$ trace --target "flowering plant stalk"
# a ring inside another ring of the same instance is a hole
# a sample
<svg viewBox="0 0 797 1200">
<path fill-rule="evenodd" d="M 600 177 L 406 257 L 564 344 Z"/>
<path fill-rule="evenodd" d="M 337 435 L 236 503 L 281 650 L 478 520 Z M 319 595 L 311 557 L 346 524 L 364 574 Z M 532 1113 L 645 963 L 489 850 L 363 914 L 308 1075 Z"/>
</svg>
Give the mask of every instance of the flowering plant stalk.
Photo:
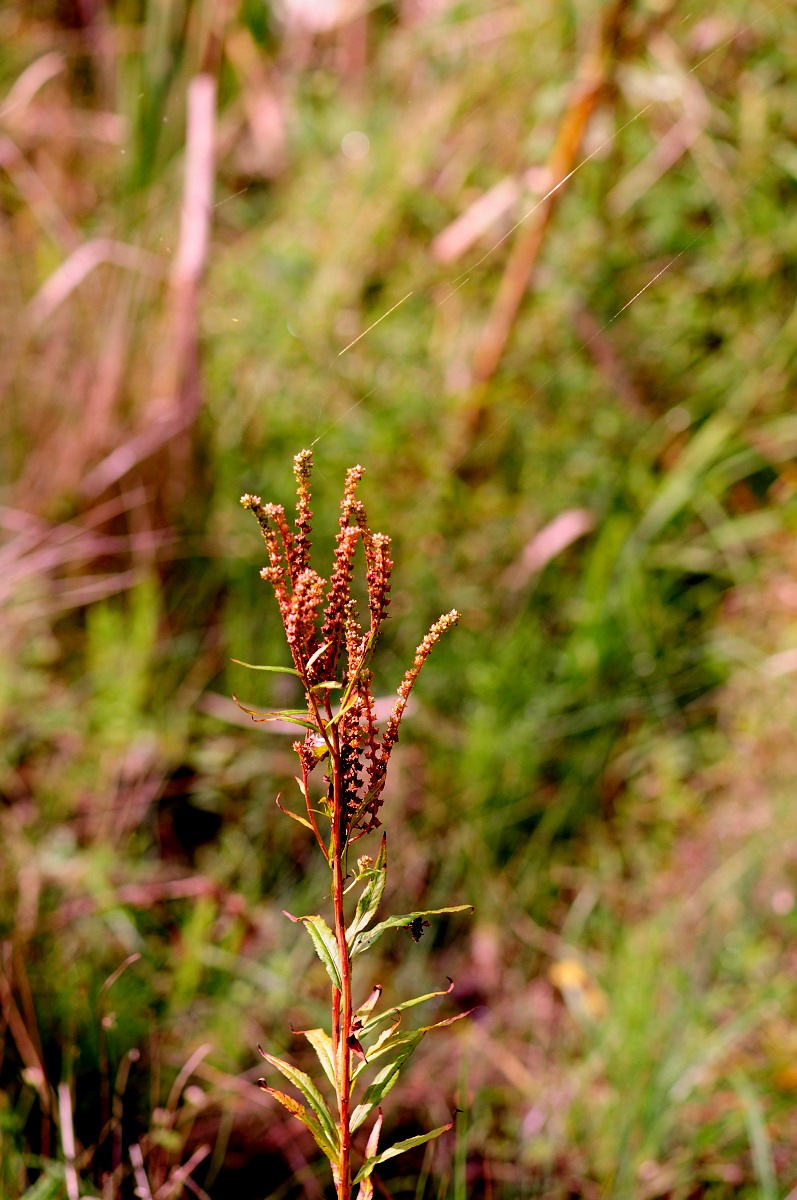
<svg viewBox="0 0 797 1200">
<path fill-rule="evenodd" d="M 353 1187 L 360 1185 L 356 1200 L 372 1200 L 374 1170 L 381 1162 L 442 1135 L 452 1123 L 379 1149 L 383 1100 L 427 1031 L 459 1020 L 466 1012 L 414 1030 L 401 1029 L 402 1013 L 418 1004 L 446 994 L 452 988 L 409 999 L 379 1013 L 382 986 L 374 983 L 363 1001 L 354 1004 L 353 963 L 390 929 L 405 927 L 417 941 L 432 915 L 470 910 L 469 904 L 408 913 L 373 923 L 386 886 L 387 842 L 384 832 L 376 858 L 363 854 L 352 864 L 354 843 L 378 829 L 388 766 L 411 691 L 433 646 L 459 618 L 454 610 L 438 618 L 424 638 L 401 682 L 383 733 L 379 734 L 370 666 L 388 610 L 392 564 L 390 538 L 370 529 L 364 505 L 355 493 L 364 469 L 355 465 L 346 474 L 332 572 L 327 582 L 310 566 L 312 452 L 304 450 L 293 459 L 298 499 L 292 528 L 281 505 L 263 504 L 258 496 L 244 495 L 242 505 L 256 516 L 268 550 L 268 564 L 260 574 L 274 589 L 294 667 L 254 667 L 297 676 L 304 690 L 306 708 L 268 713 L 245 708 L 255 721 L 290 721 L 305 733 L 294 745 L 301 769 L 297 778 L 305 813 L 281 810 L 305 827 L 318 846 L 331 872 L 332 925 L 320 914 L 287 917 L 305 927 L 331 981 L 331 1027 L 300 1031 L 315 1051 L 324 1077 L 320 1088 L 307 1073 L 257 1047 L 265 1060 L 299 1091 L 302 1101 L 260 1080 L 260 1084 L 306 1127 L 331 1164 L 337 1200 L 350 1200 Z M 351 591 L 357 545 L 364 549 L 369 620 L 362 623 Z M 352 1163 L 352 1135 L 371 1120 L 362 1163 L 355 1169 Z M 313 791 L 313 772 L 323 767 L 323 795 Z"/>
</svg>

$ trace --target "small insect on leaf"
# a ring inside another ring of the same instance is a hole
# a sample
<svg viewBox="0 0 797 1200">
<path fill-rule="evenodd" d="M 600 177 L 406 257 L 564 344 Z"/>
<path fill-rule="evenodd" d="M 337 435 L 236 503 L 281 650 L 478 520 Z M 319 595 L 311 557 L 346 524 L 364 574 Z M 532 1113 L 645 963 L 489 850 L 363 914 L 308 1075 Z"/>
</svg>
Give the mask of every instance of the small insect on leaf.
<svg viewBox="0 0 797 1200">
<path fill-rule="evenodd" d="M 411 922 L 404 927 L 409 931 L 415 943 L 418 943 L 422 938 L 424 930 L 431 927 L 430 922 L 426 921 L 422 917 L 418 916 Z"/>
</svg>

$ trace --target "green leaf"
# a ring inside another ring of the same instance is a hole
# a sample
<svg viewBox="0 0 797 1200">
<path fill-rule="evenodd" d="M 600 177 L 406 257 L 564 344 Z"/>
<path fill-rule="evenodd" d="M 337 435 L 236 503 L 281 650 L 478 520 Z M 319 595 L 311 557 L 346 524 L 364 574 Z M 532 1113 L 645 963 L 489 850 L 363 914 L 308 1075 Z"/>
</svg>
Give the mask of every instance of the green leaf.
<svg viewBox="0 0 797 1200">
<path fill-rule="evenodd" d="M 389 929 L 410 925 L 416 919 L 432 915 L 436 915 L 466 911 L 473 911 L 473 905 L 459 905 L 446 907 L 435 910 L 428 910 L 391 917 L 382 922 L 366 933 L 361 931 L 354 939 L 351 948 L 351 958 L 363 952 L 376 942 Z"/>
<path fill-rule="evenodd" d="M 396 1020 L 390 1028 L 382 1032 L 376 1042 L 369 1047 L 367 1053 L 367 1061 L 357 1064 L 352 1073 L 352 1083 L 356 1082 L 364 1070 L 384 1055 L 395 1050 L 406 1043 L 415 1039 L 415 1034 L 420 1033 L 421 1040 L 425 1031 L 405 1030 L 397 1032 L 401 1019 L 396 1013 Z"/>
<path fill-rule="evenodd" d="M 303 923 L 307 929 L 317 954 L 325 966 L 332 982 L 333 986 L 342 992 L 341 970 L 337 945 L 334 933 L 320 915 L 296 917 L 283 909 L 286 916 L 295 923 Z"/>
<path fill-rule="evenodd" d="M 315 1050 L 320 1064 L 332 1086 L 336 1087 L 334 1059 L 331 1039 L 324 1029 L 318 1028 L 317 1029 L 305 1030 L 300 1031 L 307 1039 Z"/>
<path fill-rule="evenodd" d="M 373 1045 L 367 1049 L 367 1062 L 358 1064 L 353 1073 L 352 1078 L 354 1082 L 366 1067 L 371 1065 L 377 1059 L 399 1047 L 417 1036 L 422 1039 L 425 1034 L 435 1029 L 450 1025 L 470 1015 L 475 1010 L 472 1008 L 416 1030 L 397 1033 L 400 1017 L 396 1009 L 390 1010 L 390 1014 L 396 1013 L 397 1019 L 389 1030 L 384 1031 Z"/>
<path fill-rule="evenodd" d="M 336 1146 L 338 1139 L 337 1128 L 325 1100 L 309 1075 L 283 1060 L 266 1052 L 258 1044 L 258 1051 L 264 1059 L 277 1069 L 296 1087 L 300 1090 L 316 1114 L 325 1133 L 328 1137 L 331 1145 Z"/>
<path fill-rule="evenodd" d="M 331 1144 L 318 1120 L 296 1099 L 277 1089 L 268 1086 L 265 1081 L 258 1081 L 262 1090 L 273 1096 L 290 1113 L 303 1123 L 311 1134 L 319 1148 L 332 1164 L 336 1163 L 340 1152 Z"/>
<path fill-rule="evenodd" d="M 454 984 L 450 980 L 448 988 L 412 998 L 392 1007 L 384 1012 L 374 1016 L 363 1024 L 361 1032 L 367 1034 L 394 1014 L 397 1014 L 425 1002 L 451 994 Z M 394 1027 L 398 1025 L 397 1020 Z"/>
<path fill-rule="evenodd" d="M 386 880 L 387 853 L 386 846 L 386 835 L 383 834 L 378 857 L 374 867 L 368 873 L 368 877 L 357 904 L 354 917 L 347 931 L 347 941 L 350 948 L 357 934 L 369 924 L 376 912 L 382 899 L 385 888 Z"/>
<path fill-rule="evenodd" d="M 370 1085 L 366 1088 L 362 1100 L 353 1111 L 351 1117 L 351 1128 L 354 1132 L 365 1120 L 370 1112 L 378 1105 L 394 1086 L 405 1063 L 423 1039 L 424 1031 L 414 1031 L 400 1036 L 393 1048 L 399 1047 L 395 1057 L 380 1070 Z"/>
<path fill-rule="evenodd" d="M 294 668 L 265 665 L 260 665 L 252 664 L 233 658 L 232 662 L 252 670 L 293 675 L 294 676 L 300 677 L 299 672 Z"/>
<path fill-rule="evenodd" d="M 452 1121 L 427 1133 L 415 1136 L 398 1142 L 375 1156 L 366 1158 L 365 1162 L 353 1181 L 353 1185 L 359 1183 L 368 1177 L 379 1164 L 403 1153 L 408 1150 L 424 1144 L 439 1137 L 454 1127 Z"/>
<path fill-rule="evenodd" d="M 343 684 L 337 681 L 324 681 L 316 684 L 311 687 L 309 691 L 314 692 L 325 689 L 328 690 L 339 689 L 343 687 Z"/>
<path fill-rule="evenodd" d="M 233 693 L 233 700 L 237 707 L 252 717 L 254 723 L 270 723 L 281 721 L 299 726 L 318 734 L 318 726 L 309 719 L 304 709 L 286 710 L 279 710 L 267 712 L 250 708 L 241 703 Z"/>
</svg>

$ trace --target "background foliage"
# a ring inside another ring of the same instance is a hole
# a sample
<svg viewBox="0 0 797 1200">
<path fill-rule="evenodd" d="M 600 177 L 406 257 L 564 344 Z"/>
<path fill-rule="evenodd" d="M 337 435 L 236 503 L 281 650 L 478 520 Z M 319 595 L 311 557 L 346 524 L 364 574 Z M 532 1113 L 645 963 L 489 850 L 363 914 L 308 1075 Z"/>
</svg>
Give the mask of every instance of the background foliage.
<svg viewBox="0 0 797 1200">
<path fill-rule="evenodd" d="M 181 1194 L 180 1164 L 191 1160 L 191 1185 L 214 1197 L 322 1196 L 314 1155 L 256 1088 L 255 1043 L 294 1053 L 290 1030 L 322 1013 L 324 979 L 280 911 L 314 911 L 321 891 L 300 830 L 278 819 L 273 797 L 294 787 L 289 738 L 243 723 L 229 695 L 263 706 L 292 697 L 229 661 L 284 662 L 276 614 L 258 574 L 264 552 L 237 504 L 242 491 L 287 503 L 292 455 L 314 443 L 318 570 L 326 569 L 344 467 L 361 461 L 372 523 L 394 537 L 395 593 L 377 688 L 389 696 L 429 621 L 455 604 L 464 622 L 434 654 L 401 745 L 386 817 L 393 839 L 393 885 L 405 908 L 474 901 L 478 910 L 468 938 L 439 925 L 417 946 L 396 934 L 381 969 L 385 993 L 429 991 L 454 976 L 458 1003 L 483 1007 L 418 1062 L 393 1111 L 394 1133 L 443 1123 L 458 1106 L 457 1137 L 379 1179 L 385 1196 L 780 1196 L 795 1186 L 794 850 L 795 454 L 797 16 L 787 3 L 548 3 L 417 0 L 371 5 L 188 1 L 34 3 L 0 12 L 0 182 L 2 439 L 0 1001 L 0 1195 L 129 1195 L 130 1147 L 140 1146 L 154 1196 Z M 197 76 L 215 80 L 212 231 L 193 275 L 180 267 L 198 209 L 185 127 Z M 495 299 L 535 227 L 541 244 L 496 368 L 481 378 L 477 348 L 496 328 Z M 73 1098 L 76 1158 L 69 1154 L 64 1092 Z M 553 204 L 540 198 L 571 169 Z M 317 1013 L 299 1002 L 317 982 Z"/>
</svg>

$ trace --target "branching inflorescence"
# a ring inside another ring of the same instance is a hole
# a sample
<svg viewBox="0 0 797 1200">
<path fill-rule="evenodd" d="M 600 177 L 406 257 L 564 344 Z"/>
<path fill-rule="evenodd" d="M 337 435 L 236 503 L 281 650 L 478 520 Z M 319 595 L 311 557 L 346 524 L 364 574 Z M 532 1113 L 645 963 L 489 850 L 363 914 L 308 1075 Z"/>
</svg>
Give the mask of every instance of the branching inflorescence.
<svg viewBox="0 0 797 1200">
<path fill-rule="evenodd" d="M 372 1200 L 374 1168 L 381 1162 L 441 1135 L 451 1124 L 380 1150 L 381 1102 L 427 1031 L 460 1019 L 465 1012 L 414 1031 L 401 1029 L 402 1011 L 446 992 L 417 997 L 377 1014 L 382 987 L 374 984 L 365 1002 L 355 1010 L 352 998 L 352 961 L 392 928 L 422 929 L 429 915 L 470 910 L 468 904 L 405 914 L 371 925 L 384 893 L 387 863 L 386 837 L 384 833 L 376 861 L 364 854 L 349 868 L 349 848 L 379 826 L 388 766 L 410 694 L 427 657 L 440 637 L 459 620 L 455 609 L 437 619 L 419 646 L 412 664 L 405 673 L 383 733 L 377 725 L 371 663 L 390 602 L 391 544 L 388 536 L 371 531 L 363 503 L 356 494 L 364 469 L 355 465 L 346 474 L 331 576 L 326 582 L 310 566 L 311 535 L 310 480 L 313 454 L 307 449 L 294 458 L 297 498 L 295 522 L 290 527 L 283 507 L 246 494 L 240 502 L 256 516 L 268 550 L 268 564 L 260 574 L 274 589 L 294 667 L 258 667 L 298 676 L 305 693 L 306 708 L 265 714 L 246 708 L 255 721 L 288 720 L 304 731 L 304 738 L 293 743 L 301 766 L 300 787 L 307 816 L 281 808 L 313 834 L 331 871 L 332 926 L 319 914 L 290 919 L 306 927 L 331 980 L 331 1029 L 304 1030 L 336 1099 L 334 1110 L 309 1075 L 260 1049 L 262 1056 L 298 1089 L 304 1101 L 269 1086 L 264 1079 L 260 1084 L 305 1125 L 330 1162 L 338 1200 L 350 1200 L 352 1187 L 359 1184 L 358 1200 Z M 368 607 L 367 625 L 361 620 L 352 592 L 356 550 L 363 544 Z M 359 1171 L 352 1169 L 352 1136 L 375 1113 Z M 324 795 L 313 799 L 311 776 L 323 764 Z M 345 895 L 360 890 L 354 913 L 347 916 Z M 373 1067 L 375 1074 L 366 1085 L 362 1074 Z"/>
</svg>

